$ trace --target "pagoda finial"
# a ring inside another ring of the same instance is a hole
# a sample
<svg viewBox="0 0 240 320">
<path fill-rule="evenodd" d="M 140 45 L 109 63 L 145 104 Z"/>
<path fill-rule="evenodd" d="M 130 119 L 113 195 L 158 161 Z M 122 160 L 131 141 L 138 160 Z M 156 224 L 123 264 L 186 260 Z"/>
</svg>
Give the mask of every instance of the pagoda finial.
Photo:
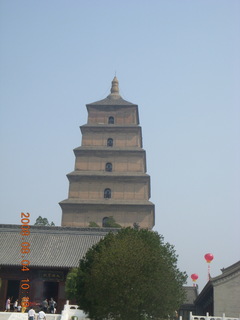
<svg viewBox="0 0 240 320">
<path fill-rule="evenodd" d="M 112 82 L 111 93 L 112 94 L 119 94 L 119 83 L 117 77 L 115 76 Z"/>
<path fill-rule="evenodd" d="M 112 81 L 112 86 L 110 91 L 111 93 L 106 97 L 109 99 L 113 100 L 117 100 L 121 98 L 121 97 L 119 93 L 119 83 L 117 78 L 116 75 L 115 75 Z"/>
</svg>

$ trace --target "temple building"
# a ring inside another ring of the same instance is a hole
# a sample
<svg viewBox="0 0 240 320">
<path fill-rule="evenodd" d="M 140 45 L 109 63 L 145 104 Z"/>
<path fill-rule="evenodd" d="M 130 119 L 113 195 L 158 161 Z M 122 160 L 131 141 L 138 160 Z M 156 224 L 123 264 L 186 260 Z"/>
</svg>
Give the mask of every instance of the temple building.
<svg viewBox="0 0 240 320">
<path fill-rule="evenodd" d="M 195 300 L 196 312 L 198 314 L 205 315 L 207 312 L 211 315 L 220 315 L 224 314 L 229 317 L 234 317 L 239 318 L 240 312 L 240 261 L 238 261 L 231 265 L 226 268 L 221 269 L 221 274 L 215 277 L 211 277 L 201 292 Z"/>
<path fill-rule="evenodd" d="M 0 240 L 1 244 L 0 249 L 0 311 L 4 311 L 7 298 L 11 298 L 11 309 L 13 312 L 13 304 L 15 300 L 21 301 L 23 297 L 29 297 L 29 301 L 38 309 L 44 299 L 50 299 L 52 296 L 57 303 L 57 311 L 60 312 L 66 302 L 65 285 L 66 277 L 69 270 L 79 265 L 79 260 L 84 256 L 88 249 L 98 242 L 109 232 L 109 229 L 103 228 L 79 228 L 37 226 L 31 226 L 29 235 L 22 240 L 22 230 L 20 225 L 0 225 Z M 21 250 L 23 241 L 30 243 L 30 250 L 28 254 L 22 255 Z"/>
</svg>

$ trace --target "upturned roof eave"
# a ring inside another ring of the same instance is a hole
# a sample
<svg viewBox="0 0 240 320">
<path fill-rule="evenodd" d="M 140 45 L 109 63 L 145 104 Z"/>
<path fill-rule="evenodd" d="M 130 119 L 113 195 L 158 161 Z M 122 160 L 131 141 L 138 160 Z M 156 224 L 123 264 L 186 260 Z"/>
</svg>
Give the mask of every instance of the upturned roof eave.
<svg viewBox="0 0 240 320">
<path fill-rule="evenodd" d="M 122 201 L 110 199 L 96 200 L 92 200 L 91 202 L 88 200 L 84 200 L 77 198 L 68 198 L 64 200 L 63 200 L 60 202 L 59 203 L 60 206 L 65 205 L 73 205 L 80 206 L 78 205 L 91 206 L 116 206 L 114 205 L 121 206 L 136 206 L 145 207 L 143 206 L 150 207 L 155 207 L 155 206 L 152 202 L 148 200 L 141 201 L 135 200 L 137 201 L 126 200 Z"/>
<path fill-rule="evenodd" d="M 123 99 L 119 96 L 119 98 L 117 99 L 111 99 L 107 97 L 101 100 L 94 102 L 86 104 L 87 107 L 96 106 L 101 106 L 99 107 L 106 106 L 120 106 L 118 107 L 127 106 L 137 106 L 139 105 L 135 104 Z"/>
<path fill-rule="evenodd" d="M 146 152 L 145 149 L 143 149 L 139 147 L 124 147 L 124 149 L 119 147 L 113 147 L 110 148 L 106 146 L 80 146 L 78 147 L 73 149 L 74 152 L 83 151 L 88 151 L 113 152 L 123 152 L 121 153 L 128 152 L 137 152 L 144 153 Z"/>
<path fill-rule="evenodd" d="M 110 177 L 117 178 L 115 177 L 124 178 L 140 178 L 138 177 L 149 179 L 150 177 L 150 175 L 144 172 L 133 172 L 129 173 L 121 172 L 113 172 L 88 170 L 89 171 L 77 170 L 76 170 L 71 172 L 66 175 L 68 177 L 79 177 L 77 176 L 84 177 L 95 177 L 97 178 L 102 177 L 106 178 Z"/>
</svg>

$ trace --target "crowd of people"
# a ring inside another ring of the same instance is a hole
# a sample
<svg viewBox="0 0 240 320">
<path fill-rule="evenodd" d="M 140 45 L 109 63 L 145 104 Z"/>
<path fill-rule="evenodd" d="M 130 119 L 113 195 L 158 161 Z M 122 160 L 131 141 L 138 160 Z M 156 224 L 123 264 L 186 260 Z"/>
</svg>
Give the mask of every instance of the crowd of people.
<svg viewBox="0 0 240 320">
<path fill-rule="evenodd" d="M 32 303 L 30 308 L 27 309 L 21 306 L 21 303 L 18 302 L 18 300 L 17 298 L 13 304 L 13 308 L 14 312 L 28 312 L 28 316 L 29 320 L 35 320 L 37 315 L 37 320 L 38 319 L 46 319 L 46 313 L 52 313 L 52 314 L 56 313 L 56 310 L 57 304 L 52 297 L 49 301 L 47 299 L 43 300 L 41 304 L 34 304 Z M 11 301 L 10 296 L 6 301 L 6 307 L 5 311 L 10 313 L 11 309 Z M 40 311 L 36 315 L 35 307 L 34 309 L 33 305 L 40 307 Z"/>
<path fill-rule="evenodd" d="M 42 310 L 46 313 L 56 313 L 56 310 L 57 304 L 52 297 L 49 301 L 46 298 L 42 303 Z"/>
<path fill-rule="evenodd" d="M 13 310 L 16 312 L 21 312 L 22 306 L 21 308 L 21 303 L 20 305 L 17 298 L 13 304 Z M 5 313 L 6 312 L 10 312 L 11 310 L 11 301 L 10 296 L 6 301 Z"/>
</svg>

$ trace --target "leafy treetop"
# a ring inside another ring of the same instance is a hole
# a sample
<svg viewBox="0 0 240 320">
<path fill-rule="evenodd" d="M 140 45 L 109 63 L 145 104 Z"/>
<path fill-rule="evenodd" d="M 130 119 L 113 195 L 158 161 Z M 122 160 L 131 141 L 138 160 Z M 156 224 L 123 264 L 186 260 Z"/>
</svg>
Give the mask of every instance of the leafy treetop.
<svg viewBox="0 0 240 320">
<path fill-rule="evenodd" d="M 33 225 L 42 226 L 55 226 L 54 222 L 49 223 L 48 219 L 46 218 L 42 218 L 40 215 L 36 220 L 35 224 Z"/>
<path fill-rule="evenodd" d="M 186 274 L 177 268 L 177 256 L 173 246 L 168 243 L 164 243 L 163 237 L 156 232 L 149 231 L 143 229 L 125 228 L 116 233 L 109 232 L 100 242 L 89 249 L 84 258 L 80 260 L 79 268 L 69 273 L 66 284 L 68 297 L 76 299 L 80 307 L 92 319 L 142 320 L 163 318 L 174 313 L 182 303 L 184 298 L 184 292 L 182 287 L 186 280 Z"/>
</svg>

